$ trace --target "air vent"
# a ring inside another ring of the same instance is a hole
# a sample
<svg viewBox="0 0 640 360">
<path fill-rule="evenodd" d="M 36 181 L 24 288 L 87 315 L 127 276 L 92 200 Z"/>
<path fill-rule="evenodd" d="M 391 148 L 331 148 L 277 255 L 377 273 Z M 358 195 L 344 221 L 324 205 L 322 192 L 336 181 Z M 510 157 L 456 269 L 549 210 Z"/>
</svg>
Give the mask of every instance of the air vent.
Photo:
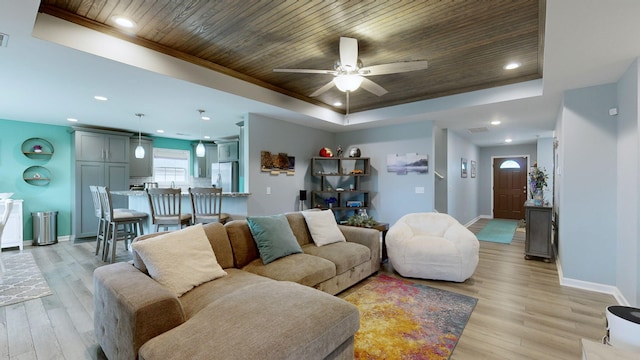
<svg viewBox="0 0 640 360">
<path fill-rule="evenodd" d="M 7 47 L 9 38 L 9 36 L 8 34 L 0 33 L 0 47 Z"/>
<path fill-rule="evenodd" d="M 488 128 L 486 127 L 479 127 L 477 128 L 470 128 L 467 130 L 471 133 L 476 133 L 487 132 L 488 130 Z"/>
</svg>

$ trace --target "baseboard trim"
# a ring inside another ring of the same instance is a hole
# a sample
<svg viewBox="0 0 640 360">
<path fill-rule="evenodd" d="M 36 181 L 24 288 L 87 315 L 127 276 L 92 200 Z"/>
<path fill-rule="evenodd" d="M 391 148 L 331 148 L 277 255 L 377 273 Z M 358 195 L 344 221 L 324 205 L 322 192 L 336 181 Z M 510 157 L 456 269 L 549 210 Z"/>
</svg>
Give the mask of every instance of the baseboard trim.
<svg viewBox="0 0 640 360">
<path fill-rule="evenodd" d="M 494 217 L 487 215 L 479 215 L 464 225 L 466 227 L 468 227 L 479 220 L 480 219 L 491 219 Z"/>
<path fill-rule="evenodd" d="M 58 242 L 66 241 L 70 241 L 71 237 L 70 235 L 65 235 L 67 236 L 58 236 L 57 238 Z M 33 244 L 33 240 L 23 240 L 23 247 L 32 246 Z"/>
<path fill-rule="evenodd" d="M 564 277 L 561 264 L 558 258 L 556 258 L 556 264 L 559 281 L 560 285 L 585 290 L 612 295 L 615 298 L 619 305 L 627 306 L 631 306 L 629 302 L 619 290 L 616 286 L 607 285 L 580 280 L 568 278 Z"/>
</svg>

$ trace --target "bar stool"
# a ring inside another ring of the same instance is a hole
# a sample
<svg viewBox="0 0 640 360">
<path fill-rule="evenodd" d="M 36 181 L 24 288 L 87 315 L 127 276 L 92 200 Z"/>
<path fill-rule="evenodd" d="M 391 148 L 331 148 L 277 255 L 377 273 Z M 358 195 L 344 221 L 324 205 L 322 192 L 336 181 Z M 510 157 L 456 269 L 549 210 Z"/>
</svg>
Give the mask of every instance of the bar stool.
<svg viewBox="0 0 640 360">
<path fill-rule="evenodd" d="M 222 188 L 189 188 L 188 191 L 191 199 L 193 224 L 202 223 L 204 224 L 218 222 L 224 224 L 229 219 L 229 215 L 221 212 Z"/>
<path fill-rule="evenodd" d="M 96 246 L 95 255 L 97 256 L 99 253 L 101 248 L 105 246 L 105 239 L 106 239 L 104 235 L 106 226 L 106 222 L 104 218 L 104 213 L 101 202 L 98 187 L 94 185 L 89 186 L 94 206 L 95 217 L 96 216 L 98 220 L 98 225 L 96 237 Z"/>
<path fill-rule="evenodd" d="M 100 202 L 103 209 L 103 213 L 105 224 L 105 229 L 103 235 L 106 240 L 103 253 L 103 261 L 107 261 L 110 251 L 111 253 L 111 263 L 115 262 L 116 250 L 116 245 L 118 240 L 124 240 L 125 249 L 128 249 L 128 245 L 134 238 L 143 234 L 143 221 L 147 218 L 147 214 L 133 210 L 125 209 L 114 210 L 112 206 L 111 194 L 108 187 L 97 187 L 100 198 Z"/>
<path fill-rule="evenodd" d="M 169 226 L 177 226 L 181 229 L 183 225 L 187 226 L 191 225 L 192 214 L 186 213 L 181 213 L 181 189 L 165 188 L 148 188 L 146 190 L 149 202 L 149 206 L 151 210 L 152 222 L 155 226 L 155 231 L 158 232 L 161 225 L 163 226 L 165 231 L 167 231 Z"/>
</svg>

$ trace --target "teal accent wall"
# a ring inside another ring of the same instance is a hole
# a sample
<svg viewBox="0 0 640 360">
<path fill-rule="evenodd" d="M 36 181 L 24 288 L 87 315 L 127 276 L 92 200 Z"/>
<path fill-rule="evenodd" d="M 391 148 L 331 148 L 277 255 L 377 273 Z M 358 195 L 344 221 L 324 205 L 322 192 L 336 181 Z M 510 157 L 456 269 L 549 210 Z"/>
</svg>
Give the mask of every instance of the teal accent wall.
<svg viewBox="0 0 640 360">
<path fill-rule="evenodd" d="M 33 239 L 31 212 L 40 211 L 58 211 L 58 236 L 68 236 L 71 232 L 71 134 L 68 127 L 57 126 L 7 120 L 0 119 L 0 192 L 14 192 L 13 199 L 24 199 L 23 208 L 23 236 L 25 240 Z M 48 160 L 30 159 L 21 152 L 21 146 L 24 141 L 33 137 L 45 139 L 53 145 L 55 154 Z M 45 186 L 36 186 L 25 183 L 22 178 L 23 171 L 29 167 L 34 165 L 46 167 L 51 173 L 51 182 Z"/>
</svg>

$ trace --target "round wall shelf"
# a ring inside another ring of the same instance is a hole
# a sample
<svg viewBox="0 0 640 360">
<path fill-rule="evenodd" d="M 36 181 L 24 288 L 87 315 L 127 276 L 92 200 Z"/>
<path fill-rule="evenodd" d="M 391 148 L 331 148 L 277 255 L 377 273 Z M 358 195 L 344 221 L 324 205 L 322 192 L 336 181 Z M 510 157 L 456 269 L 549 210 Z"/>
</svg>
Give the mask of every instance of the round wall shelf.
<svg viewBox="0 0 640 360">
<path fill-rule="evenodd" d="M 44 186 L 49 184 L 51 180 L 51 175 L 50 171 L 46 168 L 41 166 L 32 166 L 28 168 L 23 172 L 23 180 L 28 184 L 36 186 Z"/>
<path fill-rule="evenodd" d="M 26 157 L 34 159 L 47 160 L 53 155 L 54 151 L 52 144 L 48 141 L 44 139 L 40 138 L 29 138 L 22 143 L 21 150 Z"/>
</svg>

